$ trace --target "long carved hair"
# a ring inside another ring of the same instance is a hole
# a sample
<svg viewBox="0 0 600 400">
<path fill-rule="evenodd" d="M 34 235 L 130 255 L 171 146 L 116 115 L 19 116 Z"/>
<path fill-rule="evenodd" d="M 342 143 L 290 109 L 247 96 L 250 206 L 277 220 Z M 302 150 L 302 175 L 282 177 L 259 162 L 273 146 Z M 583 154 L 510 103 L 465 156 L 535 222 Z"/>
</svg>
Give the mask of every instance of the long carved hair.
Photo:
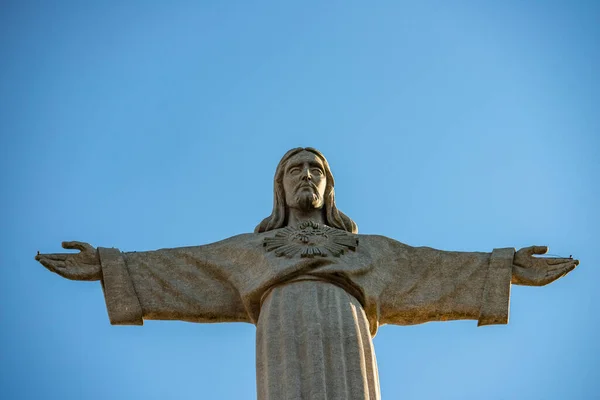
<svg viewBox="0 0 600 400">
<path fill-rule="evenodd" d="M 288 220 L 288 208 L 285 201 L 285 193 L 283 183 L 283 179 L 288 160 L 297 153 L 304 151 L 310 152 L 318 156 L 323 163 L 326 177 L 326 186 L 324 196 L 324 203 L 323 212 L 326 225 L 353 233 L 358 233 L 358 228 L 354 221 L 343 213 L 336 207 L 334 189 L 334 179 L 327 161 L 321 152 L 313 148 L 308 147 L 304 148 L 299 147 L 289 150 L 282 158 L 277 167 L 274 178 L 274 202 L 272 214 L 264 219 L 255 229 L 255 233 L 265 232 L 287 226 Z"/>
</svg>

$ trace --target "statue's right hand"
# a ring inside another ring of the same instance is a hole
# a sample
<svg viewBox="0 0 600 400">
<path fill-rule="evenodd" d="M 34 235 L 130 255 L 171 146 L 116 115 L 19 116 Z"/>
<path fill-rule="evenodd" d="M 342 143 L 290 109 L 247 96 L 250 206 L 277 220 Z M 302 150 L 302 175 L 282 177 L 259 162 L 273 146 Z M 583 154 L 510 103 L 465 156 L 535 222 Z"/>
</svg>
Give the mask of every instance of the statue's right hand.
<svg viewBox="0 0 600 400">
<path fill-rule="evenodd" d="M 71 253 L 37 254 L 35 259 L 48 269 L 68 279 L 88 281 L 101 280 L 101 266 L 97 250 L 88 243 L 74 241 L 61 243 L 63 248 L 80 250 L 80 253 Z"/>
</svg>

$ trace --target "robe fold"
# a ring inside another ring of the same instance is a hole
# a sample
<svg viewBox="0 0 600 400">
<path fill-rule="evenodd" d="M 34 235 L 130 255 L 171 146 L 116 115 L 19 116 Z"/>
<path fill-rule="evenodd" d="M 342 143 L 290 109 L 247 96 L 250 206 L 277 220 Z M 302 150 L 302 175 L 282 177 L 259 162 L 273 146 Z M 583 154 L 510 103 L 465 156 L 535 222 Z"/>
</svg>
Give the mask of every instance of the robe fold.
<svg viewBox="0 0 600 400">
<path fill-rule="evenodd" d="M 354 250 L 349 249 L 339 256 L 305 258 L 280 256 L 264 249 L 263 240 L 278 231 L 244 234 L 206 245 L 142 252 L 121 252 L 117 249 L 99 248 L 103 276 L 102 281 L 109 318 L 112 324 L 143 324 L 143 319 L 180 320 L 194 322 L 248 322 L 257 325 L 257 387 L 259 400 L 342 399 L 371 400 L 380 398 L 377 369 L 372 339 L 381 324 L 405 325 L 436 321 L 475 319 L 481 325 L 507 323 L 514 248 L 496 249 L 491 253 L 442 251 L 426 247 L 412 247 L 386 237 L 375 235 L 356 235 L 360 242 Z"/>
</svg>

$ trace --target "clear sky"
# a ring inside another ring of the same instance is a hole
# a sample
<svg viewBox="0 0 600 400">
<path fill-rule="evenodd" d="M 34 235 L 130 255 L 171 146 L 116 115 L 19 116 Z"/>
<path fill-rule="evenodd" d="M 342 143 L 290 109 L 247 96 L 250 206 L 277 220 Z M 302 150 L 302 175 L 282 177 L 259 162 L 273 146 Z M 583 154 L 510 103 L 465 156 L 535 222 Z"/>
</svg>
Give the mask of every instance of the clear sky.
<svg viewBox="0 0 600 400">
<path fill-rule="evenodd" d="M 595 399 L 600 391 L 599 239 L 600 161 L 600 3 L 580 1 L 364 2 L 175 2 L 141 1 L 63 2 L 3 1 L 0 6 L 0 157 L 2 180 L 0 278 L 0 399 L 255 399 L 254 345 L 255 327 L 249 324 L 202 324 L 150 321 L 143 327 L 110 326 L 99 282 L 71 282 L 47 271 L 33 259 L 36 252 L 60 252 L 62 240 L 78 240 L 126 251 L 205 244 L 251 230 L 272 208 L 272 177 L 279 158 L 291 147 L 312 146 L 324 151 L 335 174 L 338 207 L 357 222 L 360 233 L 383 234 L 411 245 L 451 250 L 489 251 L 497 247 L 550 246 L 550 253 L 580 259 L 582 264 L 570 275 L 544 288 L 512 287 L 510 325 L 477 328 L 475 321 L 432 323 L 411 327 L 383 326 L 375 339 L 383 399 Z"/>
</svg>

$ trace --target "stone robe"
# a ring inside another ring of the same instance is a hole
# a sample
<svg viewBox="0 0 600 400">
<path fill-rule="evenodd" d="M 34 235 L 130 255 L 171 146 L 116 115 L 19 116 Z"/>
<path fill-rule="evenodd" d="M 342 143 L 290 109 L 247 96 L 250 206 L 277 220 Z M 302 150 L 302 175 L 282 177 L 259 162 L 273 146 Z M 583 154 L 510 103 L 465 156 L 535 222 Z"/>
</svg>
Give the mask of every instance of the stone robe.
<svg viewBox="0 0 600 400">
<path fill-rule="evenodd" d="M 354 250 L 348 249 L 341 256 L 285 257 L 264 249 L 263 239 L 275 235 L 276 231 L 257 234 L 242 234 L 208 245 L 142 252 L 121 252 L 117 249 L 99 248 L 103 276 L 102 281 L 109 317 L 112 324 L 143 324 L 144 319 L 202 322 L 248 322 L 257 325 L 257 388 L 259 400 L 380 399 L 378 375 L 372 338 L 381 324 L 405 325 L 436 321 L 475 319 L 482 325 L 507 323 L 514 249 L 496 249 L 491 253 L 442 251 L 426 247 L 412 247 L 386 237 L 375 235 L 355 235 L 360 242 Z"/>
</svg>

